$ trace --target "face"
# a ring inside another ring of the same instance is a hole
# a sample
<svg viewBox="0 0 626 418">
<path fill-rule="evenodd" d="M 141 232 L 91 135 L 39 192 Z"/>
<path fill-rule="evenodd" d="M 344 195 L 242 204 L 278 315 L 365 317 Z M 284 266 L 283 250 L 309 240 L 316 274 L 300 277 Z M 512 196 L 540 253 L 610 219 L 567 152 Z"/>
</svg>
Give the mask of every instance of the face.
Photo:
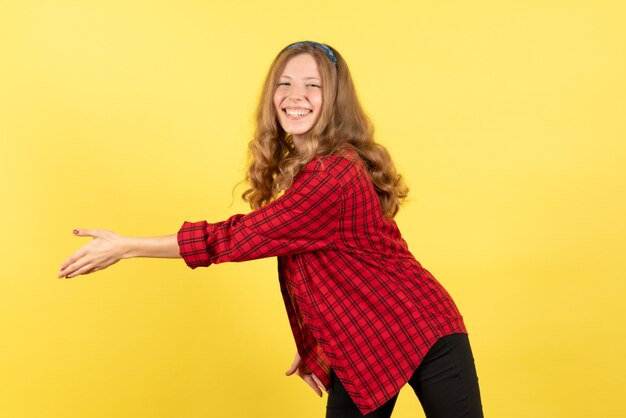
<svg viewBox="0 0 626 418">
<path fill-rule="evenodd" d="M 323 103 L 321 78 L 316 61 L 311 54 L 300 54 L 291 58 L 287 63 L 279 79 L 274 95 L 274 103 L 280 124 L 284 131 L 291 134 L 297 148 L 306 139 L 308 133 L 319 119 Z"/>
</svg>

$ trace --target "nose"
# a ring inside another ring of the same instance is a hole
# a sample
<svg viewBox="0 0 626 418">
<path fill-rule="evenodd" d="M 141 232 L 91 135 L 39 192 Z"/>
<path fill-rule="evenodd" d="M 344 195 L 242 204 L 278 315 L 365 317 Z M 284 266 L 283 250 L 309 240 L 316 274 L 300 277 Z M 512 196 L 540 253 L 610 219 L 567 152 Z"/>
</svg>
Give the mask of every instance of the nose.
<svg viewBox="0 0 626 418">
<path fill-rule="evenodd" d="M 288 93 L 288 97 L 292 98 L 295 100 L 303 100 L 305 96 L 305 88 L 302 86 L 296 85 L 292 85 Z"/>
</svg>

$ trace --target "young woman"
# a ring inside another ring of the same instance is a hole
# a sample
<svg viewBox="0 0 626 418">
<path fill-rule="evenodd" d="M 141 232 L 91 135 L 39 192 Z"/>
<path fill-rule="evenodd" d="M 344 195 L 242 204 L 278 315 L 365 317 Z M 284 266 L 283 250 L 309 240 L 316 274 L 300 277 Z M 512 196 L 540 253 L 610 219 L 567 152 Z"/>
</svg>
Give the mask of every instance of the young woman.
<svg viewBox="0 0 626 418">
<path fill-rule="evenodd" d="M 149 238 L 122 237 L 108 230 L 74 230 L 75 235 L 94 237 L 63 263 L 58 276 L 68 278 L 101 270 L 124 258 L 139 257 L 183 258 L 190 268 L 226 262 L 277 256 L 281 289 L 298 351 L 287 375 L 298 374 L 319 395 L 328 392 L 327 417 L 390 417 L 400 389 L 408 382 L 419 397 L 427 417 L 483 417 L 478 382 L 464 321 L 450 296 L 437 280 L 413 258 L 393 219 L 408 191 L 384 147 L 374 142 L 372 125 L 360 106 L 346 62 L 334 48 L 316 42 L 306 41 L 289 45 L 278 54 L 270 68 L 258 107 L 256 132 L 250 144 L 250 162 L 247 178 L 251 187 L 242 194 L 254 211 L 246 215 L 237 214 L 222 222 L 185 222 L 175 235 Z"/>
</svg>

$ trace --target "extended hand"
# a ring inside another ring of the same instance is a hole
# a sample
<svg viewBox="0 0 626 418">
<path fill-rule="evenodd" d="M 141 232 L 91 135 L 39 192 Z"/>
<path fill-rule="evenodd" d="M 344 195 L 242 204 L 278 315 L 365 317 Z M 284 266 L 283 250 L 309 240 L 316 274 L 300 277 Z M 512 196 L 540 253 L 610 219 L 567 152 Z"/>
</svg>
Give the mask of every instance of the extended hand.
<svg viewBox="0 0 626 418">
<path fill-rule="evenodd" d="M 289 370 L 285 373 L 287 376 L 291 375 L 295 372 L 299 376 L 321 397 L 323 389 L 325 392 L 325 387 L 316 375 L 306 366 L 302 363 L 300 355 L 297 352 L 294 360 Z"/>
<path fill-rule="evenodd" d="M 105 268 L 115 263 L 124 257 L 124 238 L 109 230 L 97 229 L 86 230 L 82 229 L 78 229 L 73 231 L 76 236 L 90 236 L 94 238 L 92 241 L 82 247 L 62 263 L 58 276 L 58 278 L 66 277 L 67 278 L 74 277 L 78 275 L 91 273 Z"/>
</svg>

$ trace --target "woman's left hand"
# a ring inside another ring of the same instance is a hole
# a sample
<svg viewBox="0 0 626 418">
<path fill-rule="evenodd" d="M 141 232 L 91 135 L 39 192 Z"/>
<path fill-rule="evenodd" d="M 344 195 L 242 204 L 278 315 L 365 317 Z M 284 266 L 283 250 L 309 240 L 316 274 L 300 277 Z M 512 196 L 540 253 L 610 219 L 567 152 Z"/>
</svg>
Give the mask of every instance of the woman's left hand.
<svg viewBox="0 0 626 418">
<path fill-rule="evenodd" d="M 78 229 L 73 231 L 76 236 L 90 236 L 94 239 L 82 247 L 62 263 L 58 275 L 58 279 L 63 277 L 70 278 L 78 275 L 91 273 L 105 268 L 117 262 L 124 257 L 126 250 L 126 243 L 124 238 L 109 230 L 97 229 L 88 230 L 84 229 Z"/>
<path fill-rule="evenodd" d="M 302 362 L 300 355 L 297 352 L 294 360 L 289 370 L 284 373 L 288 376 L 291 375 L 295 372 L 299 376 L 318 394 L 318 396 L 322 397 L 322 390 L 326 390 L 324 386 L 317 376 L 306 366 Z"/>
</svg>

